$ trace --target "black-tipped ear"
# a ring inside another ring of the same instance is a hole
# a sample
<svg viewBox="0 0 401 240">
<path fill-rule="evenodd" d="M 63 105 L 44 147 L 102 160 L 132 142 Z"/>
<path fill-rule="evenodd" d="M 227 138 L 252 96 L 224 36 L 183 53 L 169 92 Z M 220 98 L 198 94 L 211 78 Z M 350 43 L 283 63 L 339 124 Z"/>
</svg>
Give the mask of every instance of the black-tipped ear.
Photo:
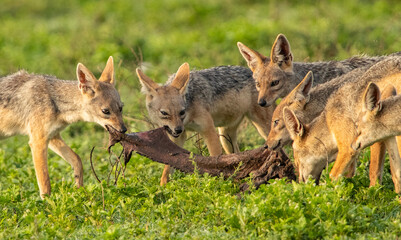
<svg viewBox="0 0 401 240">
<path fill-rule="evenodd" d="M 295 92 L 295 98 L 294 100 L 300 101 L 305 99 L 307 103 L 308 101 L 309 103 L 310 95 L 310 91 L 312 88 L 314 79 L 312 71 L 309 71 L 304 78 L 297 86 L 294 90 Z"/>
<path fill-rule="evenodd" d="M 303 135 L 304 131 L 303 125 L 300 122 L 292 110 L 291 110 L 287 107 L 286 106 L 283 110 L 283 117 L 286 127 L 289 132 L 292 139 L 294 140 L 297 136 L 301 137 Z"/>
<path fill-rule="evenodd" d="M 370 111 L 375 111 L 377 112 L 381 110 L 380 91 L 379 87 L 374 83 L 370 82 L 367 87 L 364 94 L 363 101 L 363 106 L 365 110 Z"/>
<path fill-rule="evenodd" d="M 186 90 L 186 87 L 189 81 L 190 75 L 189 63 L 183 63 L 179 68 L 173 80 L 172 81 L 170 86 L 174 87 L 179 90 L 180 94 L 184 94 Z"/>
<path fill-rule="evenodd" d="M 157 88 L 159 88 L 159 85 L 152 80 L 151 78 L 144 74 L 142 70 L 138 68 L 137 67 L 136 72 L 142 86 L 142 92 L 146 93 L 144 94 L 150 93 L 156 91 Z"/>
<path fill-rule="evenodd" d="M 279 34 L 276 39 L 273 45 L 271 52 L 271 61 L 276 64 L 278 64 L 282 68 L 284 63 L 287 67 L 292 65 L 293 56 L 291 50 L 290 44 L 286 38 L 283 34 Z"/>
<path fill-rule="evenodd" d="M 93 96 L 98 83 L 97 80 L 89 69 L 85 67 L 82 63 L 78 63 L 76 73 L 77 71 L 77 76 L 79 83 L 79 85 L 78 85 L 81 90 L 82 94 L 87 94 L 85 95 Z"/>
<path fill-rule="evenodd" d="M 267 58 L 263 55 L 256 51 L 246 46 L 240 42 L 238 42 L 237 45 L 241 54 L 243 57 L 247 62 L 248 66 L 251 70 L 251 71 L 255 71 L 258 67 L 262 65 L 263 63 Z"/>
</svg>

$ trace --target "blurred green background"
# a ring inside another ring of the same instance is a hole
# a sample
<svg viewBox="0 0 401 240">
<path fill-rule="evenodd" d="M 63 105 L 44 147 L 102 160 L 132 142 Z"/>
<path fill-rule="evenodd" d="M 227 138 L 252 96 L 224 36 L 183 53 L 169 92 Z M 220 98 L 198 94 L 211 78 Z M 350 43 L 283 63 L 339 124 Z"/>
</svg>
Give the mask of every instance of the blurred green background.
<svg viewBox="0 0 401 240">
<path fill-rule="evenodd" d="M 401 50 L 401 5 L 400 1 L 340 0 L 323 1 L 257 0 L 207 0 L 199 1 L 177 0 L 114 0 L 106 1 L 84 0 L 1 0 L 0 5 L 0 75 L 6 75 L 22 69 L 32 72 L 55 75 L 59 78 L 75 80 L 76 64 L 81 61 L 99 77 L 109 55 L 114 57 L 118 89 L 125 104 L 124 112 L 125 120 L 131 131 L 143 131 L 153 127 L 147 122 L 145 103 L 135 71 L 135 67 L 141 67 L 156 81 L 162 83 L 184 62 L 188 62 L 193 70 L 222 65 L 246 65 L 236 46 L 238 41 L 268 56 L 275 37 L 280 33 L 285 34 L 291 45 L 295 61 L 314 61 L 341 60 L 356 55 L 384 55 Z M 249 239 L 260 237 L 301 239 L 306 238 L 340 238 L 347 236 L 358 238 L 392 238 L 401 233 L 399 215 L 400 207 L 386 166 L 383 187 L 368 188 L 368 164 L 369 152 L 364 153 L 355 178 L 333 185 L 326 175 L 319 188 L 311 184 L 289 185 L 282 181 L 266 186 L 241 200 L 236 197 L 237 185 L 219 178 L 188 176 L 178 173 L 173 174 L 174 181 L 163 188 L 157 187 L 162 166 L 138 155 L 128 165 L 124 182 L 115 187 L 105 184 L 106 210 L 102 209 L 100 188 L 90 171 L 89 158 L 90 149 L 95 145 L 94 162 L 99 175 L 104 180 L 110 170 L 107 151 L 107 133 L 100 127 L 92 123 L 77 123 L 67 128 L 62 134 L 66 141 L 83 159 L 86 190 L 74 189 L 72 170 L 69 165 L 53 153 L 48 154 L 53 195 L 46 201 L 40 201 L 27 137 L 14 137 L 0 142 L 0 225 L 0 238 L 116 238 L 139 237 L 152 239 L 165 238 L 236 238 Z M 248 122 L 241 127 L 239 142 L 242 150 L 258 147 L 264 142 Z M 187 143 L 187 148 L 197 151 L 193 143 Z M 330 201 L 333 205 L 320 205 Z"/>
<path fill-rule="evenodd" d="M 235 44 L 239 41 L 269 56 L 271 45 L 278 33 L 284 33 L 290 41 L 296 61 L 308 61 L 341 60 L 358 54 L 377 55 L 389 54 L 401 49 L 400 33 L 401 29 L 401 4 L 397 1 L 291 1 L 211 0 L 199 1 L 165 0 L 130 1 L 126 0 L 114 1 L 95 1 L 87 0 L 55 1 L 3 0 L 0 10 L 0 75 L 5 75 L 23 68 L 30 72 L 51 74 L 63 79 L 76 79 L 75 72 L 76 64 L 81 61 L 99 76 L 109 55 L 115 58 L 118 87 L 126 104 L 125 113 L 136 118 L 143 118 L 144 110 L 143 96 L 139 92 L 140 87 L 134 71 L 137 66 L 146 66 L 147 74 L 159 82 L 163 82 L 185 61 L 189 62 L 191 69 L 202 69 L 222 65 L 246 65 Z M 137 123 L 133 123 L 133 130 L 142 130 L 147 127 Z"/>
</svg>

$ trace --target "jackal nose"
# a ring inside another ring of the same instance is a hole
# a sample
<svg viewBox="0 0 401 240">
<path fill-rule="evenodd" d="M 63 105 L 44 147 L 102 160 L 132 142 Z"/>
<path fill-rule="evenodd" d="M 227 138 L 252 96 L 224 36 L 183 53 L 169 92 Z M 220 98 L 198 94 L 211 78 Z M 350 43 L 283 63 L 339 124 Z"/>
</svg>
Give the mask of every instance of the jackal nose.
<svg viewBox="0 0 401 240">
<path fill-rule="evenodd" d="M 260 99 L 258 103 L 259 105 L 263 107 L 267 105 L 267 103 L 265 99 Z"/>
<path fill-rule="evenodd" d="M 182 127 L 180 126 L 178 127 L 177 127 L 174 129 L 176 134 L 181 134 L 183 131 Z"/>
<path fill-rule="evenodd" d="M 128 129 L 124 126 L 123 125 L 120 131 L 121 133 L 125 133 L 127 130 Z"/>
</svg>

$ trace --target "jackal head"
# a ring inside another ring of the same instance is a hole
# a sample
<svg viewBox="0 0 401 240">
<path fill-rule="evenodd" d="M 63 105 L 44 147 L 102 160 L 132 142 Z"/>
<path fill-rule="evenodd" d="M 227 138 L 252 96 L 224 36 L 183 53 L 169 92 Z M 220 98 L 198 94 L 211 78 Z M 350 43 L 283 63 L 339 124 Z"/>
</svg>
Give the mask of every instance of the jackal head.
<svg viewBox="0 0 401 240">
<path fill-rule="evenodd" d="M 237 44 L 240 52 L 246 61 L 249 67 L 253 73 L 253 77 L 255 80 L 256 87 L 259 93 L 258 98 L 258 105 L 265 107 L 272 105 L 278 98 L 283 98 L 291 91 L 294 86 L 293 81 L 294 83 L 293 58 L 289 42 L 283 34 L 279 34 L 274 43 L 271 51 L 270 58 L 266 57 L 258 52 L 249 48 L 243 44 L 239 42 Z"/>
<path fill-rule="evenodd" d="M 79 83 L 79 88 L 83 97 L 82 107 L 83 105 L 84 119 L 87 121 L 95 122 L 107 129 L 107 127 L 112 127 L 120 132 L 125 132 L 127 131 L 122 118 L 122 114 L 123 104 L 120 99 L 120 96 L 114 86 L 115 85 L 114 72 L 113 59 L 110 55 L 105 68 L 99 80 L 96 79 L 90 70 L 80 63 L 77 66 L 77 76 Z"/>
<path fill-rule="evenodd" d="M 313 84 L 313 75 L 311 71 L 310 71 L 296 88 L 292 90 L 290 94 L 285 97 L 276 108 L 272 116 L 271 130 L 270 131 L 266 141 L 266 145 L 269 150 L 276 150 L 286 145 L 291 143 L 291 137 L 285 125 L 283 117 L 283 109 L 286 107 L 296 113 L 300 112 L 301 113 L 305 106 L 308 102 L 310 98 L 309 94 Z"/>
<path fill-rule="evenodd" d="M 386 134 L 386 127 L 383 123 L 380 118 L 382 114 L 382 100 L 392 96 L 396 95 L 396 90 L 393 85 L 388 85 L 381 94 L 379 87 L 376 84 L 371 82 L 366 88 L 362 98 L 362 109 L 359 114 L 356 122 L 357 132 L 358 135 L 351 145 L 354 150 L 362 149 L 384 138 Z"/>
<path fill-rule="evenodd" d="M 142 90 L 146 95 L 146 105 L 150 119 L 155 124 L 160 127 L 164 126 L 172 137 L 179 137 L 184 130 L 184 121 L 186 117 L 186 108 L 185 95 L 190 74 L 188 63 L 184 63 L 180 67 L 175 75 L 174 79 L 168 84 L 160 86 L 147 76 L 137 67 L 136 71 L 139 79 L 142 85 Z"/>
<path fill-rule="evenodd" d="M 321 154 L 316 154 L 317 151 L 322 152 L 317 149 L 323 144 L 317 141 L 319 140 L 316 137 L 309 134 L 309 127 L 302 124 L 292 110 L 287 107 L 283 108 L 283 118 L 286 126 L 293 142 L 293 150 L 295 165 L 299 172 L 299 182 L 305 182 L 311 176 L 316 182 L 318 184 L 320 177 L 322 171 L 326 165 L 327 161 L 323 158 L 321 158 Z"/>
</svg>

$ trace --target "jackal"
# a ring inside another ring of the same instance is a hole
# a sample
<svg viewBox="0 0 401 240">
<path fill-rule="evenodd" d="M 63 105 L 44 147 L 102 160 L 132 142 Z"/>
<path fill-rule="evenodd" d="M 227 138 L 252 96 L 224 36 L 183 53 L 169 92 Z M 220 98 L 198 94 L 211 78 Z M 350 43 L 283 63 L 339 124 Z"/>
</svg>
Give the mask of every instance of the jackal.
<svg viewBox="0 0 401 240">
<path fill-rule="evenodd" d="M 383 59 L 383 57 L 354 57 L 341 61 L 315 62 L 309 63 L 293 62 L 293 54 L 289 43 L 287 39 L 283 34 L 279 34 L 273 44 L 269 58 L 239 42 L 237 44 L 240 52 L 246 61 L 253 74 L 257 88 L 259 92 L 258 97 L 258 103 L 262 106 L 270 106 L 279 98 L 285 97 L 301 81 L 308 71 L 312 71 L 314 75 L 314 80 L 315 84 L 321 84 L 346 73 L 356 68 L 367 65 L 371 65 Z M 401 55 L 401 51 L 393 54 L 396 55 Z"/>
<path fill-rule="evenodd" d="M 353 142 L 351 146 L 356 151 L 364 148 L 376 142 L 385 140 L 388 141 L 393 139 L 392 137 L 401 135 L 401 129 L 400 125 L 401 119 L 400 115 L 401 111 L 401 95 L 396 95 L 396 89 L 390 85 L 384 89 L 382 93 L 380 93 L 380 88 L 374 83 L 370 83 L 364 92 L 361 109 L 362 109 L 356 122 L 358 136 Z M 398 144 L 398 148 L 394 146 L 393 151 L 389 153 L 390 157 L 390 165 L 392 177 L 396 189 L 401 189 L 401 164 L 400 154 L 401 144 L 400 137 L 396 137 L 396 142 L 393 141 L 389 144 Z"/>
<path fill-rule="evenodd" d="M 401 95 L 396 95 L 396 89 L 391 85 L 380 93 L 380 88 L 373 82 L 368 84 L 362 99 L 360 114 L 356 122 L 358 136 L 351 146 L 356 150 L 364 148 L 378 141 L 385 139 L 389 137 L 401 135 L 401 117 L 400 113 L 401 107 Z M 386 97 L 387 96 L 393 96 L 391 97 Z"/>
<path fill-rule="evenodd" d="M 19 134 L 28 135 L 41 198 L 51 194 L 51 188 L 47 163 L 47 155 L 48 147 L 68 162 L 73 166 L 76 186 L 80 188 L 83 184 L 83 171 L 81 159 L 61 138 L 60 133 L 67 125 L 79 121 L 86 121 L 95 122 L 106 128 L 112 127 L 121 132 L 125 132 L 126 128 L 122 119 L 122 103 L 119 95 L 115 88 L 113 59 L 110 57 L 99 80 L 80 62 L 77 66 L 77 73 L 78 81 L 72 81 L 60 80 L 52 76 L 29 74 L 23 70 L 0 79 L 0 138 L 4 138 Z"/>
<path fill-rule="evenodd" d="M 294 112 L 300 121 L 305 124 L 309 123 L 323 111 L 326 105 L 328 98 L 340 88 L 344 83 L 356 81 L 362 74 L 366 72 L 369 66 L 365 66 L 360 68 L 355 69 L 348 73 L 312 88 L 313 82 L 313 76 L 312 72 L 309 72 L 298 86 L 291 91 L 280 103 L 275 110 L 272 117 L 271 129 L 266 142 L 266 146 L 270 150 L 276 150 L 293 142 L 283 120 L 283 109 L 286 107 Z M 371 147 L 371 156 L 370 173 L 372 186 L 376 183 L 379 176 L 381 176 L 381 168 L 377 165 L 383 162 L 384 154 L 385 149 L 380 145 L 383 143 L 378 143 Z M 347 177 L 350 177 L 354 175 L 355 163 L 349 166 Z"/>
<path fill-rule="evenodd" d="M 300 180 L 304 182 L 310 175 L 318 181 L 323 168 L 336 157 L 336 161 L 330 173 L 331 178 L 336 179 L 345 173 L 358 155 L 359 152 L 351 148 L 351 144 L 357 135 L 355 123 L 357 119 L 357 114 L 360 104 L 360 100 L 366 85 L 372 81 L 376 83 L 383 88 L 389 84 L 393 84 L 396 88 L 401 87 L 398 78 L 401 77 L 401 58 L 393 57 L 382 61 L 374 65 L 368 70 L 356 81 L 345 84 L 335 93 L 330 97 L 323 112 L 309 124 L 303 125 L 294 113 L 294 112 L 284 107 L 283 114 L 284 121 L 293 141 L 293 146 L 295 162 L 299 169 L 300 176 Z M 387 149 L 391 152 L 394 145 L 385 141 Z M 396 189 L 398 193 L 401 189 Z"/>
<path fill-rule="evenodd" d="M 142 85 L 142 90 L 146 95 L 146 104 L 149 116 L 152 122 L 160 127 L 165 126 L 172 140 L 181 147 L 185 143 L 186 137 L 185 130 L 195 131 L 200 133 L 204 139 L 209 151 L 210 155 L 220 155 L 222 151 L 219 141 L 219 136 L 224 149 L 228 153 L 238 152 L 237 135 L 237 129 L 245 115 L 255 126 L 265 140 L 269 132 L 271 115 L 274 109 L 273 107 L 263 108 L 257 104 L 257 92 L 251 71 L 245 67 L 233 66 L 223 66 L 197 71 L 189 71 L 189 65 L 185 62 L 178 70 L 176 74 L 170 77 L 165 85 L 160 86 L 138 69 L 137 74 Z M 168 179 L 169 168 L 166 164 L 161 181 L 161 185 L 165 184 Z M 215 127 L 219 128 L 219 134 L 216 133 Z"/>
</svg>

